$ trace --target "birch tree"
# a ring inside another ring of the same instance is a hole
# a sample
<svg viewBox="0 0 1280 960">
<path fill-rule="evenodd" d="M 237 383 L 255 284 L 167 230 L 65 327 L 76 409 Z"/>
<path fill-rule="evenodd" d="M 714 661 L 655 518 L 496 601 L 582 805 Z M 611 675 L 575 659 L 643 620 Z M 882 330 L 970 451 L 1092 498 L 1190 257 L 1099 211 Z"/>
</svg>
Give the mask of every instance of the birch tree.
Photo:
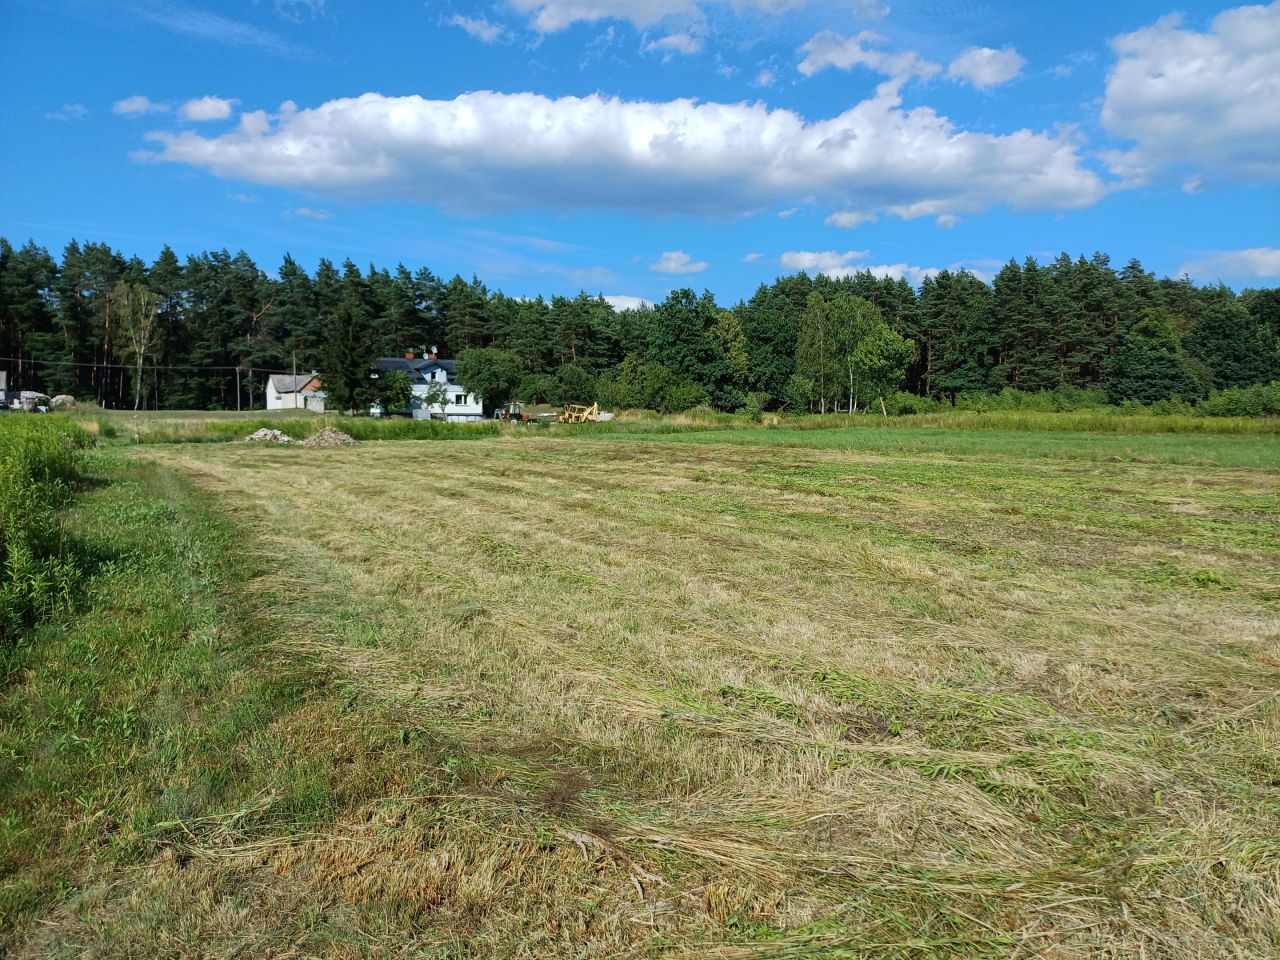
<svg viewBox="0 0 1280 960">
<path fill-rule="evenodd" d="M 117 327 L 126 353 L 134 362 L 134 378 L 135 410 L 140 408 L 144 382 L 143 378 L 146 356 L 155 344 L 158 326 L 158 299 L 156 294 L 141 284 L 131 284 L 122 280 L 116 283 L 111 295 L 111 301 L 115 308 Z"/>
</svg>

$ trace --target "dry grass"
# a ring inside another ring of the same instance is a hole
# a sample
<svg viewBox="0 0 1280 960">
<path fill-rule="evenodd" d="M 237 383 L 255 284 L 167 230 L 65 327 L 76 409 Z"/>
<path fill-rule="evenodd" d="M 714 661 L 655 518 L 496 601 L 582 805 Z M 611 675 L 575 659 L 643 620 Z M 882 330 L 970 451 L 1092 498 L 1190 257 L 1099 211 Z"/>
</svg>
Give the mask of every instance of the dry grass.
<svg viewBox="0 0 1280 960">
<path fill-rule="evenodd" d="M 464 443 L 387 443 L 335 450 L 166 447 L 144 453 L 216 495 L 272 569 L 249 588 L 275 635 L 279 669 L 317 660 L 334 670 L 348 699 L 288 717 L 277 732 L 283 748 L 344 757 L 363 771 L 366 717 L 396 717 L 403 741 L 424 746 L 370 787 L 335 782 L 332 820 L 288 835 L 262 828 L 250 806 L 172 830 L 160 857 L 64 917 L 33 945 L 101 956 L 741 957 L 964 956 L 1266 957 L 1280 950 L 1280 556 L 1274 471 L 1004 457 L 996 462 L 827 450 L 511 437 Z"/>
</svg>

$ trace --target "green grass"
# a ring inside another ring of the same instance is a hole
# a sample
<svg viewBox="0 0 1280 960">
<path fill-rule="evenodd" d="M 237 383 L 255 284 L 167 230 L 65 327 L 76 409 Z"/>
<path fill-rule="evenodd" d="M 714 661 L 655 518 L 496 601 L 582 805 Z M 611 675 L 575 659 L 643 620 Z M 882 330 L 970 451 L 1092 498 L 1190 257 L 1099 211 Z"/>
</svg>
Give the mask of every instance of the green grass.
<svg viewBox="0 0 1280 960">
<path fill-rule="evenodd" d="M 833 426 L 821 429 L 758 428 L 659 432 L 631 431 L 601 431 L 588 436 L 620 436 L 630 440 L 739 445 L 958 458 L 996 458 L 1142 462 L 1147 461 L 1191 465 L 1280 469 L 1280 437 L 1268 434 L 1106 433 L 996 429 L 905 424 L 896 419 L 889 425 L 861 423 L 853 427 Z"/>
<path fill-rule="evenodd" d="M 0 651 L 15 639 L 19 628 L 48 611 L 66 596 L 76 572 L 74 558 L 68 555 L 55 510 L 65 503 L 76 480 L 75 453 L 89 442 L 87 433 L 61 419 L 20 415 L 5 415 L 0 418 Z"/>
<path fill-rule="evenodd" d="M 599 428 L 502 433 L 472 441 L 310 450 L 237 444 L 161 444 L 101 453 L 67 527 L 100 556 L 77 609 L 45 623 L 12 653 L 0 716 L 3 876 L 8 945 L 16 956 L 226 956 L 682 957 L 1273 956 L 1280 947 L 1280 700 L 1280 483 L 1271 436 L 1083 434 L 917 428 L 735 429 L 641 435 Z"/>
<path fill-rule="evenodd" d="M 60 904 L 68 916 L 88 920 L 137 869 L 176 871 L 211 845 L 287 844 L 328 824 L 337 810 L 370 797 L 403 790 L 406 771 L 433 769 L 441 756 L 403 738 L 403 723 L 376 704 L 356 705 L 353 695 L 307 658 L 271 652 L 272 629 L 245 590 L 259 562 L 242 549 L 239 532 L 215 511 L 209 498 L 166 470 L 96 454 L 87 465 L 91 485 L 65 520 L 83 567 L 75 608 L 29 629 L 20 644 L 0 652 L 0 954 L 20 937 L 25 951 L 39 956 L 76 955 L 74 945 L 30 922 Z M 194 935 L 183 945 L 184 904 L 158 900 L 118 920 L 121 939 L 103 955 L 144 955 L 225 953 L 233 943 Z"/>
</svg>

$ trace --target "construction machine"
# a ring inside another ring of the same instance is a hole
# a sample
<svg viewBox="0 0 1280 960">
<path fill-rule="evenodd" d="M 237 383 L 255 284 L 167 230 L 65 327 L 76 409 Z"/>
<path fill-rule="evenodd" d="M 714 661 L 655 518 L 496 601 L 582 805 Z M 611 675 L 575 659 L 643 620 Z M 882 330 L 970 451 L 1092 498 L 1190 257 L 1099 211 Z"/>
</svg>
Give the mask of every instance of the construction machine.
<svg viewBox="0 0 1280 960">
<path fill-rule="evenodd" d="M 562 423 L 577 424 L 591 422 L 595 422 L 599 415 L 599 406 L 597 402 L 588 406 L 574 404 L 566 405 L 563 412 L 558 419 Z"/>
</svg>

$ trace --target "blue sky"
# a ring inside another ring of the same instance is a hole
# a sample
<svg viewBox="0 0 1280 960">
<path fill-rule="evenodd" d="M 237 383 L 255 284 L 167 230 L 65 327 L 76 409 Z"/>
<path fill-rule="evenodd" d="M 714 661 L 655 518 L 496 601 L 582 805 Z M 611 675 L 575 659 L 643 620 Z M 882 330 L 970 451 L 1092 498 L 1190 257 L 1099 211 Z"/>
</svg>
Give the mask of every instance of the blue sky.
<svg viewBox="0 0 1280 960">
<path fill-rule="evenodd" d="M 159 0 L 6 0 L 0 10 L 0 66 L 7 93 L 0 167 L 0 234 L 59 250 L 70 238 L 101 240 L 150 261 L 167 241 L 182 255 L 212 248 L 244 249 L 270 272 L 287 250 L 310 268 L 323 256 L 478 276 L 513 295 L 588 292 L 653 300 L 677 286 L 709 287 L 727 304 L 781 273 L 801 268 L 835 274 L 864 267 L 918 281 L 930 270 L 963 265 L 986 277 L 1011 256 L 1107 251 L 1118 264 L 1135 255 L 1156 272 L 1242 287 L 1280 284 L 1280 4 L 1244 6 L 1145 0 L 1064 4 L 931 0 L 518 0 L 373 4 L 342 0 L 230 0 L 221 4 Z"/>
</svg>

